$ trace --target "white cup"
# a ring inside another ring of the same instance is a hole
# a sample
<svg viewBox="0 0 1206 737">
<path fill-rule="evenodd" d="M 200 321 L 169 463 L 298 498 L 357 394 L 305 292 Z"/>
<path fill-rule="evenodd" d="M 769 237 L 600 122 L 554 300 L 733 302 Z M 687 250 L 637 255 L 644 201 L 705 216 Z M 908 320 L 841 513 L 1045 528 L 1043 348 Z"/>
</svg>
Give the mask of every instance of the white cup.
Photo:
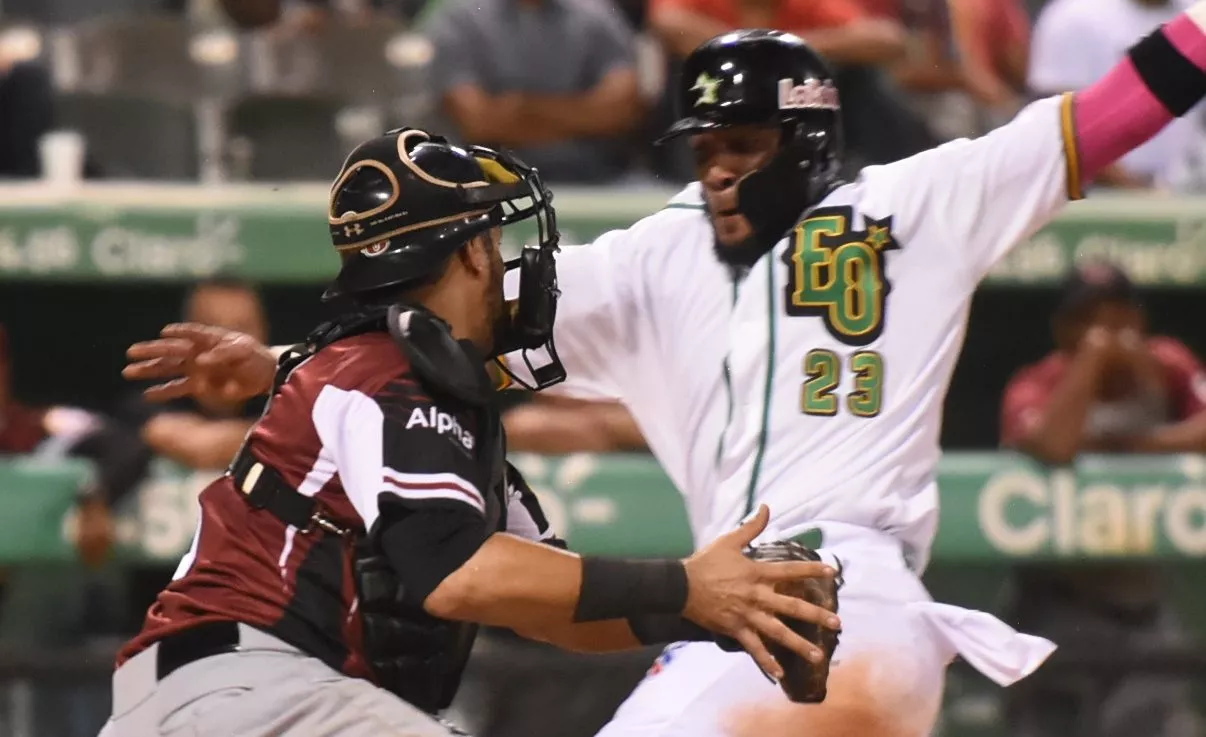
<svg viewBox="0 0 1206 737">
<path fill-rule="evenodd" d="M 86 144 L 83 135 L 78 132 L 69 130 L 59 130 L 46 133 L 39 139 L 39 150 L 43 181 L 54 184 L 77 184 L 83 177 Z"/>
</svg>

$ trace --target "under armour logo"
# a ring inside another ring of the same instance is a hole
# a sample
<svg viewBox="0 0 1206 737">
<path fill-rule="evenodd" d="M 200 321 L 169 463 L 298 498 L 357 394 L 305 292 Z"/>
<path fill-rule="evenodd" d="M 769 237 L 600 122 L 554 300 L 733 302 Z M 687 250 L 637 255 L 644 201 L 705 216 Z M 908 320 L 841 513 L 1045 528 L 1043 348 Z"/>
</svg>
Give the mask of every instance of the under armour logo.
<svg viewBox="0 0 1206 737">
<path fill-rule="evenodd" d="M 358 223 L 354 223 L 349 225 L 344 226 L 343 230 L 346 237 L 360 236 L 364 231 L 363 227 Z"/>
</svg>

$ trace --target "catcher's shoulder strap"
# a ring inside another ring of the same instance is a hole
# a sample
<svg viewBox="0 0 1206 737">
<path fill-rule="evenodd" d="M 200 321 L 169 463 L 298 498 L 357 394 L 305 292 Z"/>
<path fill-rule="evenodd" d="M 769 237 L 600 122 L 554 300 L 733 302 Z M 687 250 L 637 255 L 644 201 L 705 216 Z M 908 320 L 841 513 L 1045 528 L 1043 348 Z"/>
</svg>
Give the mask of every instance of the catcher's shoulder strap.
<svg viewBox="0 0 1206 737">
<path fill-rule="evenodd" d="M 357 532 L 333 521 L 325 514 L 322 505 L 313 498 L 303 495 L 284 479 L 278 471 L 257 459 L 248 446 L 254 427 L 245 436 L 243 443 L 227 470 L 235 486 L 253 508 L 267 510 L 283 522 L 307 533 L 318 528 L 330 533 L 344 536 Z M 384 328 L 385 312 L 381 310 L 348 315 L 339 320 L 323 323 L 308 336 L 306 342 L 286 349 L 279 357 L 271 391 L 261 415 L 261 420 L 270 411 L 273 399 L 295 371 L 322 349 L 338 340 Z"/>
<path fill-rule="evenodd" d="M 486 371 L 486 362 L 469 341 L 454 339 L 449 326 L 442 320 L 423 308 L 410 305 L 398 304 L 388 308 L 385 323 L 390 334 L 411 363 L 412 370 L 428 385 L 462 402 L 479 408 L 492 404 L 495 384 Z"/>
<path fill-rule="evenodd" d="M 304 534 L 318 529 L 340 536 L 348 536 L 358 531 L 335 522 L 325 514 L 324 506 L 313 497 L 303 495 L 284 479 L 277 470 L 258 460 L 245 446 L 235 458 L 227 472 L 247 503 L 254 508 L 266 510 L 286 524 L 295 528 Z"/>
</svg>

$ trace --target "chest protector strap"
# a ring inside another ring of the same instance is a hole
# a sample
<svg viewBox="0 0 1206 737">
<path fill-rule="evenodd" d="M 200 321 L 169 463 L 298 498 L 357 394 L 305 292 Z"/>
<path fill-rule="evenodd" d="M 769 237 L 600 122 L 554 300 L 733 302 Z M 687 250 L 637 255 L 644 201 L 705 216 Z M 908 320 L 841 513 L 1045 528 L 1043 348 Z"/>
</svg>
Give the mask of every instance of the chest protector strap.
<svg viewBox="0 0 1206 737">
<path fill-rule="evenodd" d="M 456 691 L 478 629 L 474 624 L 441 620 L 403 605 L 402 586 L 375 537 L 364 533 L 363 528 L 349 529 L 326 517 L 321 503 L 296 491 L 276 470 L 257 459 L 245 442 L 227 472 L 252 508 L 265 510 L 301 531 L 353 537 L 354 573 L 365 654 L 376 684 L 418 708 L 433 714 L 449 706 Z M 401 321 L 402 309 L 382 309 L 321 325 L 305 343 L 281 355 L 271 395 L 275 397 L 292 372 L 321 349 L 338 340 L 371 331 L 388 331 L 407 355 L 420 378 L 471 404 L 488 403 L 488 396 L 478 386 L 473 368 L 484 378 L 484 368 L 466 358 L 452 338 L 440 335 L 427 320 Z M 484 444 L 500 457 L 486 461 L 501 467 L 501 445 Z M 494 421 L 489 428 L 501 439 Z"/>
</svg>

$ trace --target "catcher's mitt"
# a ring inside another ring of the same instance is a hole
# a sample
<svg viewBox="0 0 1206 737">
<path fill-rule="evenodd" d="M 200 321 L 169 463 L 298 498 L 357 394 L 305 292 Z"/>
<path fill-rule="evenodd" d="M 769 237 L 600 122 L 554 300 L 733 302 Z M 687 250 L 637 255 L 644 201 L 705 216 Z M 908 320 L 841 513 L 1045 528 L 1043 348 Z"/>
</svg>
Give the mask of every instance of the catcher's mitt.
<svg viewBox="0 0 1206 737">
<path fill-rule="evenodd" d="M 822 663 L 814 664 L 776 642 L 768 642 L 767 646 L 783 668 L 784 675 L 779 684 L 789 699 L 797 703 L 820 703 L 826 698 L 830 662 L 839 640 L 839 632 L 795 619 L 783 618 L 784 624 L 820 648 L 826 657 Z M 840 561 L 837 575 L 832 578 L 816 578 L 802 579 L 778 585 L 777 590 L 781 593 L 794 596 L 834 612 L 838 613 L 838 590 L 842 584 Z M 780 541 L 771 543 L 750 546 L 744 552 L 751 559 L 761 561 L 820 561 L 820 556 L 813 550 L 795 541 Z M 735 640 L 720 643 L 727 650 L 743 650 Z"/>
</svg>

